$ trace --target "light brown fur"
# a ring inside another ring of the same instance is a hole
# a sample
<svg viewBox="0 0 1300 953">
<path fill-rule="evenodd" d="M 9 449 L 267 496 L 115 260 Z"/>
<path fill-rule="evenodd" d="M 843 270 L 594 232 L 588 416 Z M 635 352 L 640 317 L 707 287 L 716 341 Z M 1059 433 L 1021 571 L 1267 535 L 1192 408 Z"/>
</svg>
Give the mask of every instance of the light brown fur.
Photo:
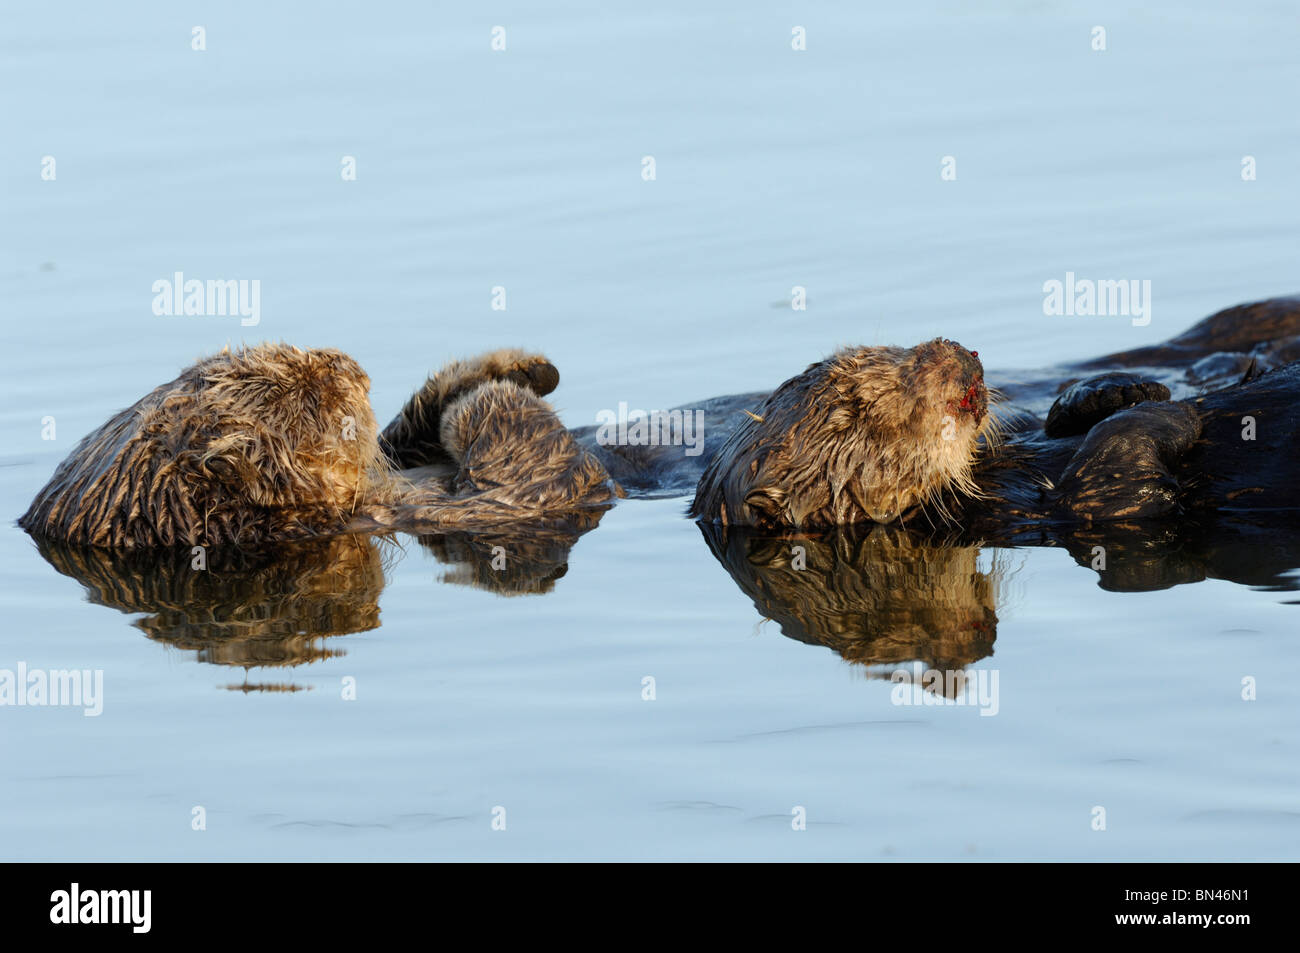
<svg viewBox="0 0 1300 953">
<path fill-rule="evenodd" d="M 948 488 L 977 492 L 969 476 L 979 438 L 991 434 L 982 366 L 977 357 L 952 341 L 937 339 L 912 348 L 872 347 L 844 349 L 786 382 L 747 416 L 713 457 L 699 482 L 690 515 L 724 524 L 811 527 L 895 521 L 921 503 L 936 502 Z"/>
</svg>

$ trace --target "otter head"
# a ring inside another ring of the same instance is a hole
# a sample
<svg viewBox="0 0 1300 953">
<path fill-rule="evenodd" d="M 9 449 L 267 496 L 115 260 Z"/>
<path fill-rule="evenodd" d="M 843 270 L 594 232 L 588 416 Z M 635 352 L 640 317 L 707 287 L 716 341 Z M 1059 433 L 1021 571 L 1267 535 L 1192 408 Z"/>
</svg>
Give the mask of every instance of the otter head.
<svg viewBox="0 0 1300 953">
<path fill-rule="evenodd" d="M 179 416 L 179 423 L 192 422 L 192 448 L 225 497 L 259 507 L 275 509 L 323 508 L 351 512 L 359 500 L 383 480 L 387 469 L 382 463 L 377 424 L 369 403 L 369 378 L 353 359 L 336 349 L 301 349 L 286 345 L 261 345 L 232 353 L 228 351 L 203 361 L 181 379 L 192 378 L 193 402 Z"/>
<path fill-rule="evenodd" d="M 692 515 L 745 524 L 815 527 L 865 522 L 892 523 L 926 501 L 936 501 L 950 487 L 976 493 L 970 474 L 979 436 L 988 426 L 988 397 L 978 356 L 953 342 L 938 338 L 912 348 L 874 347 L 844 349 L 782 385 L 735 431 L 709 465 L 697 489 Z"/>
<path fill-rule="evenodd" d="M 266 344 L 207 357 L 119 414 L 80 442 L 36 498 L 19 524 L 32 532 L 77 544 L 114 547 L 260 542 L 341 530 L 362 498 L 381 490 L 392 477 L 379 448 L 376 423 L 368 401 L 369 379 L 355 361 L 340 352 Z"/>
<path fill-rule="evenodd" d="M 828 378 L 835 390 L 851 394 L 850 402 L 858 416 L 858 425 L 845 437 L 854 465 L 860 466 L 864 510 L 875 523 L 894 522 L 921 503 L 938 499 L 949 487 L 976 492 L 969 475 L 979 437 L 987 422 L 988 396 L 979 355 L 948 339 L 934 339 L 905 350 L 887 347 L 863 348 L 841 352 L 829 361 Z"/>
</svg>

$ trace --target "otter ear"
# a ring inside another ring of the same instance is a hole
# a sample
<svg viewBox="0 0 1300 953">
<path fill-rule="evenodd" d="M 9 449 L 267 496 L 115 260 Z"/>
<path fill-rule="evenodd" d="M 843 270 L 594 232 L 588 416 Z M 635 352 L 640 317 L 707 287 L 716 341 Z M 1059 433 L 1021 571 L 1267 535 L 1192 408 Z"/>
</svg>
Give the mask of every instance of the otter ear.
<svg viewBox="0 0 1300 953">
<path fill-rule="evenodd" d="M 752 523 L 773 522 L 781 510 L 783 494 L 776 487 L 757 487 L 748 491 L 743 501 L 746 508 L 759 518 L 746 521 Z"/>
</svg>

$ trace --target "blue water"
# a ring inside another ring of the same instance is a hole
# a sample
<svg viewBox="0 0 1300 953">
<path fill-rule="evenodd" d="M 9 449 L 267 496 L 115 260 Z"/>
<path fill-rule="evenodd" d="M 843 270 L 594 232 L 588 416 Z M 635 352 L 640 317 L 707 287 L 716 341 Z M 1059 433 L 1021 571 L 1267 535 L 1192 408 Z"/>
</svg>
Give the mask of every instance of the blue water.
<svg viewBox="0 0 1300 953">
<path fill-rule="evenodd" d="M 316 4 L 306 13 L 258 3 L 8 6 L 0 24 L 0 291 L 6 339 L 0 354 L 0 510 L 15 518 L 78 438 L 200 355 L 243 340 L 344 348 L 368 370 L 381 420 L 443 359 L 509 344 L 545 350 L 564 375 L 553 401 L 573 427 L 620 403 L 649 408 L 774 385 L 840 345 L 955 337 L 1004 374 L 1163 340 L 1225 305 L 1296 291 L 1299 132 L 1291 118 L 1300 77 L 1291 4 L 943 4 L 746 4 L 720 11 L 680 2 L 626 10 L 598 4 Z M 1296 596 L 1212 580 L 1151 593 L 1112 593 L 1061 550 L 983 550 L 978 563 L 996 589 L 996 644 L 970 667 L 999 673 L 1000 709 L 894 704 L 888 678 L 765 624 L 673 500 L 623 502 L 577 543 L 551 593 L 506 597 L 444 579 L 451 570 L 414 544 L 390 556 L 377 627 L 320 641 L 334 656 L 298 666 L 242 669 L 145 637 L 134 616 L 92 603 L 10 524 L 0 530 L 4 612 L 0 667 L 103 669 L 104 714 L 88 719 L 76 708 L 0 707 L 0 856 L 7 858 L 1295 858 L 1300 837 Z M 1043 315 L 1043 282 L 1065 274 L 1152 281 L 1152 322 Z M 261 318 L 155 316 L 151 284 L 179 270 L 190 277 L 261 280 Z M 294 686 L 294 692 L 229 691 L 244 684 Z M 807 28 L 807 51 L 790 50 L 792 26 Z M 942 157 L 956 157 L 957 180 L 940 179 Z M 1093 26 L 1107 28 L 1107 50 L 1091 50 Z M 807 311 L 790 309 L 794 286 L 807 289 Z M 506 27 L 506 50 L 491 50 L 492 26 Z M 206 50 L 191 49 L 192 26 L 205 26 Z M 356 181 L 341 178 L 343 156 L 356 157 Z M 1257 180 L 1240 176 L 1245 155 L 1256 157 Z"/>
</svg>

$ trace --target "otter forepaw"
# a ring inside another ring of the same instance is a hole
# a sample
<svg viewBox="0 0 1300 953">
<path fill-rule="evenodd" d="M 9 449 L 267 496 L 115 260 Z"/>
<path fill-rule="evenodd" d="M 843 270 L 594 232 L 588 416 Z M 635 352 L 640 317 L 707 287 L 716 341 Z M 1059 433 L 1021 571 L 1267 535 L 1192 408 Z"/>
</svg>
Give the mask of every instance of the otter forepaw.
<svg viewBox="0 0 1300 953">
<path fill-rule="evenodd" d="M 518 349 L 499 349 L 470 359 L 451 361 L 427 380 L 383 431 L 381 444 L 386 454 L 398 467 L 409 468 L 444 462 L 451 456 L 441 442 L 442 422 L 445 411 L 459 398 L 486 383 L 500 381 L 512 383 L 540 397 L 549 394 L 559 385 L 559 372 L 545 356 Z"/>
<path fill-rule="evenodd" d="M 1178 509 L 1180 489 L 1170 469 L 1200 435 L 1202 425 L 1196 413 L 1184 403 L 1147 403 L 1118 412 L 1092 428 L 1067 466 L 1058 484 L 1060 495 L 1056 504 L 1074 518 L 1099 521 L 1156 517 Z"/>
<path fill-rule="evenodd" d="M 448 362 L 432 379 L 438 383 L 445 404 L 483 383 L 492 380 L 507 380 L 526 388 L 539 396 L 545 396 L 555 390 L 560 378 L 558 370 L 544 355 L 529 353 L 520 349 L 499 349 L 468 360 Z"/>
<path fill-rule="evenodd" d="M 1087 433 L 1097 424 L 1123 409 L 1135 406 L 1145 401 L 1169 401 L 1171 394 L 1165 385 L 1129 372 L 1113 372 L 1090 377 L 1076 382 L 1059 396 L 1050 409 L 1045 426 L 1045 434 L 1051 439 Z"/>
</svg>

